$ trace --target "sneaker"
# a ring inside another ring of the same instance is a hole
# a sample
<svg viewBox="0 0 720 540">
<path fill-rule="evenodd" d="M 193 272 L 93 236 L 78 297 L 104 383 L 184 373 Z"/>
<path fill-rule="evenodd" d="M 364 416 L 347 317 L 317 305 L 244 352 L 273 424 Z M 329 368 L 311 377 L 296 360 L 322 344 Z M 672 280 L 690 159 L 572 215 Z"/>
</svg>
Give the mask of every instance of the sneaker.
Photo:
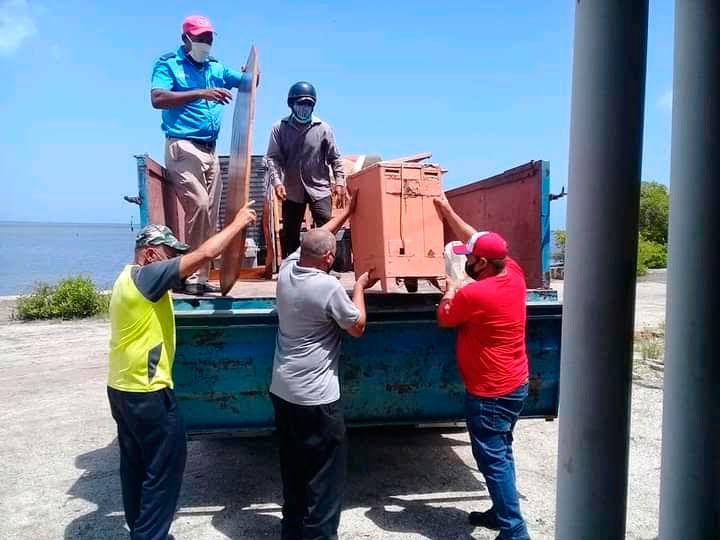
<svg viewBox="0 0 720 540">
<path fill-rule="evenodd" d="M 468 517 L 469 523 L 475 526 L 483 527 L 487 529 L 496 530 L 501 528 L 494 510 L 491 509 L 484 512 L 470 512 Z"/>
</svg>

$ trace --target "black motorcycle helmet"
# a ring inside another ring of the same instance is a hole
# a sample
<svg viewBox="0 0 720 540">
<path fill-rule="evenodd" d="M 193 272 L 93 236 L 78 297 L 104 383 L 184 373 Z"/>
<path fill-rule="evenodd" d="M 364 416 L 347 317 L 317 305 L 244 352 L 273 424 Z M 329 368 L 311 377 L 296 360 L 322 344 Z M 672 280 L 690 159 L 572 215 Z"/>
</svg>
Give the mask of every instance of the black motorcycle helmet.
<svg viewBox="0 0 720 540">
<path fill-rule="evenodd" d="M 310 82 L 300 81 L 292 85 L 288 93 L 287 103 L 291 108 L 295 101 L 301 98 L 310 98 L 315 105 L 317 97 L 315 88 Z"/>
</svg>

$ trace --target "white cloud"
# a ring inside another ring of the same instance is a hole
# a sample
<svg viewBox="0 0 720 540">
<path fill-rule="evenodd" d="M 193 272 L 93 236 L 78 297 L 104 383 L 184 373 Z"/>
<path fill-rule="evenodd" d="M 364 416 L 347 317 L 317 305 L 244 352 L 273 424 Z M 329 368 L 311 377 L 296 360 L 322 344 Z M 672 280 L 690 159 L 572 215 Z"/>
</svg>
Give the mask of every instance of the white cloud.
<svg viewBox="0 0 720 540">
<path fill-rule="evenodd" d="M 0 55 L 7 55 L 15 52 L 26 39 L 36 33 L 36 25 L 29 5 L 26 0 L 6 0 L 0 4 Z"/>
<path fill-rule="evenodd" d="M 659 107 L 665 110 L 670 111 L 672 110 L 672 105 L 673 93 L 672 89 L 667 91 L 659 98 L 658 103 Z"/>
</svg>

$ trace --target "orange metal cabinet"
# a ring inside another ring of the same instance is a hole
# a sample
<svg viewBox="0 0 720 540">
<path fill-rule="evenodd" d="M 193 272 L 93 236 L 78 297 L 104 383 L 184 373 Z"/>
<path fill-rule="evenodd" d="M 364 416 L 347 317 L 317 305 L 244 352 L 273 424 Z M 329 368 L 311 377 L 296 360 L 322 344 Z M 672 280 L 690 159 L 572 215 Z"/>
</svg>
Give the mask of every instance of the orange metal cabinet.
<svg viewBox="0 0 720 540">
<path fill-rule="evenodd" d="M 445 277 L 443 252 L 444 244 L 442 219 L 432 200 L 441 196 L 441 168 L 435 165 L 395 162 L 379 162 L 348 177 L 348 185 L 351 190 L 359 189 L 357 206 L 351 222 L 352 246 L 354 265 L 356 277 L 374 267 L 374 275 L 380 278 L 384 292 L 392 290 L 400 280 L 404 280 L 409 291 L 417 288 L 417 278 L 432 279 Z"/>
</svg>

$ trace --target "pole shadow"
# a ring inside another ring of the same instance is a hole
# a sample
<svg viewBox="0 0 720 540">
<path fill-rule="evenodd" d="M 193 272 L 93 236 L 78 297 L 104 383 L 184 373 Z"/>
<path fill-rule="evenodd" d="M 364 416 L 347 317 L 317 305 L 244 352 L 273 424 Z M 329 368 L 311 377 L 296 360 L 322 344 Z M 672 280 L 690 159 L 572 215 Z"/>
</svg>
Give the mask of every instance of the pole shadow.
<svg viewBox="0 0 720 540">
<path fill-rule="evenodd" d="M 454 449 L 470 444 L 448 436 L 465 430 L 399 427 L 349 429 L 350 448 L 348 480 L 344 509 L 365 508 L 365 516 L 383 531 L 412 533 L 428 538 L 468 538 L 473 528 L 467 523 L 467 513 L 453 506 L 453 502 L 477 500 L 479 509 L 489 506 L 489 497 L 476 472 L 465 464 Z M 192 516 L 209 515 L 212 526 L 231 539 L 258 538 L 279 538 L 282 489 L 276 437 L 193 440 L 188 443 L 188 458 L 176 521 Z M 68 496 L 84 499 L 97 505 L 97 510 L 75 518 L 65 529 L 65 539 L 127 539 L 120 488 L 119 469 L 119 450 L 114 439 L 108 446 L 77 456 L 75 466 L 83 471 L 68 492 Z M 179 540 L 184 537 L 181 532 L 176 534 Z"/>
</svg>

